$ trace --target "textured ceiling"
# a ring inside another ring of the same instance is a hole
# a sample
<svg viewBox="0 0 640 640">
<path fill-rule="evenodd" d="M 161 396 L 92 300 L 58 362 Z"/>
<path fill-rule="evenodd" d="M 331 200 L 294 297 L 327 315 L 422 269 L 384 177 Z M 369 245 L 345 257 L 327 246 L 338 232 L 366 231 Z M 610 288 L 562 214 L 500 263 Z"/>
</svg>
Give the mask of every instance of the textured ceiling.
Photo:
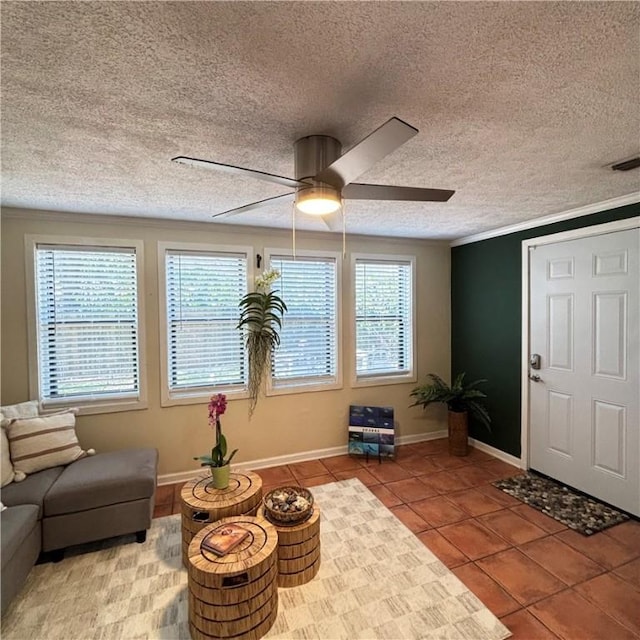
<svg viewBox="0 0 640 640">
<path fill-rule="evenodd" d="M 310 133 L 337 136 L 346 150 L 394 114 L 418 128 L 420 133 L 357 180 L 361 182 L 456 189 L 449 203 L 349 202 L 347 210 L 347 231 L 367 234 L 431 238 L 455 238 L 632 193 L 640 188 L 640 171 L 616 173 L 606 166 L 640 152 L 640 2 L 10 2 L 1 3 L 2 53 L 2 204 L 6 206 L 207 221 L 213 213 L 287 191 L 273 184 L 170 163 L 175 154 L 200 157 L 288 176 L 293 174 L 293 141 Z M 242 214 L 224 222 L 289 228 L 292 205 L 281 204 Z M 297 220 L 300 228 L 323 230 L 321 222 L 308 218 Z"/>
</svg>

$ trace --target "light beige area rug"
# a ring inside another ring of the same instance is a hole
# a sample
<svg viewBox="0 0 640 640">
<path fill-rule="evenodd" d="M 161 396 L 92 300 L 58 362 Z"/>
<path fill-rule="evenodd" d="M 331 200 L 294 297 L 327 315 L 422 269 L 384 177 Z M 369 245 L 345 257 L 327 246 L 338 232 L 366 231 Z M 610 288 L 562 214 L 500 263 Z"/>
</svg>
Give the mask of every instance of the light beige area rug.
<svg viewBox="0 0 640 640">
<path fill-rule="evenodd" d="M 267 638 L 336 639 L 420 639 L 503 640 L 511 632 L 358 480 L 347 480 L 313 488 L 314 497 L 322 509 L 321 537 L 322 555 L 321 569 L 313 581 L 300 587 L 279 590 L 279 613 Z M 89 553 L 86 546 L 68 553 L 63 563 L 38 565 L 31 572 L 26 585 L 2 622 L 3 640 L 140 639 L 188 639 L 187 574 L 181 563 L 181 518 L 176 515 L 155 520 L 144 545 L 128 542 L 128 538 L 97 545 Z"/>
</svg>

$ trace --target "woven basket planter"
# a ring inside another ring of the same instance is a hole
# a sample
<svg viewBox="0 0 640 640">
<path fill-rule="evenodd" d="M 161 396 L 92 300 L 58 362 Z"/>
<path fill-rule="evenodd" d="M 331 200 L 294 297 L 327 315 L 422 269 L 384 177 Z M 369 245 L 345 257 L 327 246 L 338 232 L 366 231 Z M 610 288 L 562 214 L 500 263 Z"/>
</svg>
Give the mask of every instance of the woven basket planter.
<svg viewBox="0 0 640 640">
<path fill-rule="evenodd" d="M 468 416 L 467 412 L 459 412 L 449 411 L 448 416 L 448 430 L 449 454 L 453 456 L 464 456 L 468 455 Z"/>
</svg>

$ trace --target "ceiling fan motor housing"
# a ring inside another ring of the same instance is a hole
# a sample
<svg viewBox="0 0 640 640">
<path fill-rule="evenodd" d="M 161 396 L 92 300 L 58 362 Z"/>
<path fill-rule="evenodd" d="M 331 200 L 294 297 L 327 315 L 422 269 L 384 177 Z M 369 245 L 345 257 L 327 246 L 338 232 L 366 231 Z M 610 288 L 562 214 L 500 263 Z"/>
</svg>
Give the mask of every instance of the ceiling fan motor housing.
<svg viewBox="0 0 640 640">
<path fill-rule="evenodd" d="M 303 186 L 296 188 L 295 200 L 296 206 L 299 210 L 305 213 L 320 215 L 333 212 L 339 208 L 342 201 L 341 192 L 336 187 L 315 179 L 317 174 L 341 156 L 341 143 L 333 137 L 322 135 L 310 135 L 297 140 L 294 145 L 295 178 L 308 183 L 309 187 Z"/>
<path fill-rule="evenodd" d="M 316 175 L 340 157 L 342 149 L 341 143 L 333 137 L 324 135 L 310 135 L 297 140 L 294 145 L 295 178 L 309 183 L 310 187 L 297 187 L 296 194 L 304 193 L 305 197 L 326 197 L 327 194 L 334 199 L 341 200 L 341 192 L 332 185 L 313 179 Z"/>
</svg>

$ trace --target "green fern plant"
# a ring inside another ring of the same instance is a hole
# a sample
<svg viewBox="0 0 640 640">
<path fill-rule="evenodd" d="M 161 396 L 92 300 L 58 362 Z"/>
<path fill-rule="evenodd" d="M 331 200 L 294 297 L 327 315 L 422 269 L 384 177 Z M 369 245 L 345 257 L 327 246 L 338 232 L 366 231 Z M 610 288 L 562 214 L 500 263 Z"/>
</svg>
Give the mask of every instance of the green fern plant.
<svg viewBox="0 0 640 640">
<path fill-rule="evenodd" d="M 269 270 L 256 280 L 257 291 L 246 294 L 239 303 L 240 313 L 240 319 L 237 328 L 245 333 L 245 344 L 248 355 L 249 373 L 248 382 L 249 404 L 249 416 L 251 417 L 255 409 L 261 388 L 271 363 L 271 353 L 280 345 L 280 337 L 279 332 L 282 326 L 282 318 L 287 309 L 285 302 L 273 291 L 265 291 L 273 281 L 279 277 L 277 270 Z"/>
<path fill-rule="evenodd" d="M 411 406 L 420 406 L 424 408 L 433 403 L 445 403 L 449 410 L 458 413 L 466 411 L 473 416 L 491 432 L 491 419 L 485 407 L 480 400 L 487 397 L 485 393 L 476 388 L 480 384 L 487 382 L 487 380 L 481 379 L 465 384 L 464 381 L 465 373 L 459 373 L 450 387 L 440 376 L 432 373 L 427 375 L 428 382 L 413 389 L 410 395 L 417 399 Z"/>
</svg>

